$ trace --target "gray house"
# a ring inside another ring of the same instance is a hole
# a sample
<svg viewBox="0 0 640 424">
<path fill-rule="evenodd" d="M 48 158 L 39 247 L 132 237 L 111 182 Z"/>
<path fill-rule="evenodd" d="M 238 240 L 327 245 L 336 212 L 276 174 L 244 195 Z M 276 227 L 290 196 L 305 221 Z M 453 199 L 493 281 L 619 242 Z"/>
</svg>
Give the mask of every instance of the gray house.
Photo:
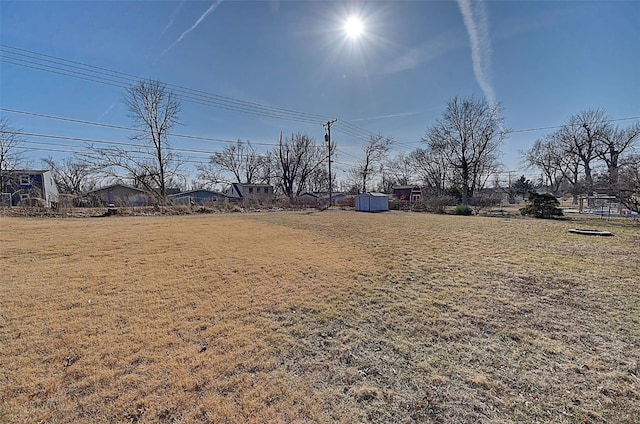
<svg viewBox="0 0 640 424">
<path fill-rule="evenodd" d="M 223 204 L 227 202 L 228 196 L 222 193 L 214 191 L 202 189 L 198 189 L 174 194 L 169 196 L 169 198 L 173 204 L 180 205 L 207 205 L 209 206 Z"/>
<path fill-rule="evenodd" d="M 355 210 L 365 212 L 374 212 L 389 211 L 389 198 L 387 194 L 379 193 L 362 193 L 364 194 L 357 195 L 355 199 Z"/>
<path fill-rule="evenodd" d="M 89 191 L 86 195 L 90 203 L 95 206 L 106 206 L 110 204 L 117 206 L 148 206 L 153 204 L 152 195 L 143 190 L 120 183 L 116 183 L 108 186 Z"/>
<path fill-rule="evenodd" d="M 41 205 L 47 207 L 55 207 L 59 198 L 59 193 L 51 172 L 47 170 L 13 170 L 2 175 L 2 181 L 0 181 L 0 205 L 7 206 L 29 205 L 32 206 Z"/>
<path fill-rule="evenodd" d="M 227 193 L 228 199 L 245 203 L 271 203 L 274 198 L 274 191 L 272 186 L 268 184 L 250 184 L 232 183 Z"/>
</svg>

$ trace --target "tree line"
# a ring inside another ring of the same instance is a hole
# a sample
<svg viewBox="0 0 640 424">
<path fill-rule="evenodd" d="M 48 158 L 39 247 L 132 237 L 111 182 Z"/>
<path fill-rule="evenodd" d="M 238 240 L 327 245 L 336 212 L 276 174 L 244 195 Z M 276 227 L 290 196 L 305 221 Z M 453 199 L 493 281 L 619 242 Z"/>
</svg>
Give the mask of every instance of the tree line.
<svg viewBox="0 0 640 424">
<path fill-rule="evenodd" d="M 554 195 L 569 193 L 576 197 L 583 194 L 604 193 L 616 196 L 628 208 L 635 211 L 640 210 L 640 155 L 637 148 L 640 137 L 640 121 L 626 126 L 615 125 L 603 109 L 590 109 L 573 115 L 561 126 L 556 130 L 535 141 L 533 147 L 524 154 L 527 165 L 542 172 L 541 182 Z"/>
<path fill-rule="evenodd" d="M 441 116 L 423 135 L 422 146 L 409 152 L 389 155 L 396 141 L 390 136 L 372 135 L 365 141 L 360 157 L 339 182 L 333 174 L 330 183 L 326 163 L 337 152 L 335 143 L 325 144 L 304 133 L 280 134 L 274 149 L 259 153 L 250 141 L 237 141 L 212 154 L 207 162 L 198 165 L 196 179 L 190 182 L 190 188 L 213 188 L 234 182 L 271 184 L 279 193 L 293 199 L 305 192 L 328 192 L 329 184 L 343 192 L 358 193 L 374 190 L 390 193 L 397 185 L 420 185 L 429 196 L 452 196 L 464 206 L 480 203 L 482 190 L 489 185 L 500 186 L 493 178 L 503 169 L 500 160 L 500 147 L 507 135 L 500 103 L 472 97 L 454 97 L 448 103 Z M 619 197 L 628 208 L 637 211 L 640 207 L 640 156 L 636 149 L 640 135 L 640 121 L 623 128 L 613 123 L 604 110 L 586 110 L 572 116 L 556 130 L 535 141 L 531 149 L 522 154 L 528 168 L 541 172 L 541 179 L 534 183 L 522 177 L 506 190 L 511 194 L 515 191 L 523 194 L 535 186 L 543 187 L 555 195 L 569 193 L 575 195 L 604 191 Z M 179 122 L 181 105 L 175 94 L 159 81 L 143 80 L 125 90 L 122 99 L 137 130 L 131 137 L 135 145 L 88 146 L 85 150 L 61 161 L 45 158 L 42 163 L 52 170 L 61 192 L 80 195 L 105 178 L 124 180 L 155 195 L 159 204 L 165 201 L 168 188 L 188 186 L 184 170 L 187 162 L 177 150 L 171 148 L 170 132 Z M 4 117 L 0 122 L 0 186 L 8 171 L 17 167 L 24 157 L 19 134 Z"/>
</svg>

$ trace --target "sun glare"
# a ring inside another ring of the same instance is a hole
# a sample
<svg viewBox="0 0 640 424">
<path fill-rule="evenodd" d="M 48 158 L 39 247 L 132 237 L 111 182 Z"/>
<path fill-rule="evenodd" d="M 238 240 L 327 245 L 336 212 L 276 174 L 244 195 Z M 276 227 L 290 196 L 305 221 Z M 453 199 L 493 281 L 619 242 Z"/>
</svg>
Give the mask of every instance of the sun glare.
<svg viewBox="0 0 640 424">
<path fill-rule="evenodd" d="M 363 34 L 364 30 L 364 25 L 361 19 L 356 16 L 351 16 L 345 21 L 344 26 L 344 30 L 347 36 L 352 39 L 357 39 Z"/>
</svg>

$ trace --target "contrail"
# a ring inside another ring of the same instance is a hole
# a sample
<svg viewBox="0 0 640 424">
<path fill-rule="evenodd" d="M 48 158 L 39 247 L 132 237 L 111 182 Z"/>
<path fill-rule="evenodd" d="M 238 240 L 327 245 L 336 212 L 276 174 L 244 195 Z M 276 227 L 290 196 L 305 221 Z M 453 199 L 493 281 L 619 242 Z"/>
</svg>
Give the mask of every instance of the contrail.
<svg viewBox="0 0 640 424">
<path fill-rule="evenodd" d="M 352 122 L 366 121 L 384 119 L 392 118 L 397 117 L 409 116 L 418 114 L 421 112 L 408 112 L 404 113 L 400 113 L 387 115 L 368 117 L 363 118 L 351 119 Z"/>
<path fill-rule="evenodd" d="M 480 1 L 462 0 L 456 0 L 463 17 L 464 23 L 468 33 L 471 49 L 473 68 L 475 77 L 478 84 L 482 90 L 488 102 L 495 103 L 496 99 L 495 92 L 490 81 L 490 63 L 491 47 L 488 29 L 488 20 L 485 8 L 484 3 Z"/>
<path fill-rule="evenodd" d="M 187 35 L 192 31 L 210 14 L 221 4 L 223 0 L 217 0 L 207 9 L 191 27 L 183 32 L 168 48 L 164 50 L 156 60 L 156 61 L 166 54 L 170 50 L 176 45 Z"/>
<path fill-rule="evenodd" d="M 162 33 L 163 35 L 173 24 L 178 14 L 182 8 L 184 3 L 184 0 L 182 0 L 174 9 L 172 13 L 171 14 L 169 21 L 163 30 Z"/>
<path fill-rule="evenodd" d="M 98 122 L 103 118 L 114 108 L 115 104 L 113 103 L 112 103 L 105 112 L 103 112 L 98 118 L 94 119 Z"/>
<path fill-rule="evenodd" d="M 437 107 L 432 107 L 422 110 L 410 112 L 405 112 L 393 114 L 377 116 L 367 117 L 362 118 L 350 119 L 351 122 L 367 121 L 392 118 L 399 117 L 410 116 L 422 114 L 429 111 L 442 109 L 445 106 L 435 106 Z"/>
</svg>

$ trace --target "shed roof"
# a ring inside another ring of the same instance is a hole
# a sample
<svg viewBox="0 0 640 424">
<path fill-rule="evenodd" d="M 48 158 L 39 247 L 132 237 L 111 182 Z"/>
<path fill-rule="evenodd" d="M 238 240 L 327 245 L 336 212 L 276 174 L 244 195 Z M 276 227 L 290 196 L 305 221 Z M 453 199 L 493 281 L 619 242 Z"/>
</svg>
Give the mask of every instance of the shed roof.
<svg viewBox="0 0 640 424">
<path fill-rule="evenodd" d="M 360 196 L 364 196 L 379 197 L 388 197 L 388 194 L 375 192 L 366 192 L 368 193 L 364 193 L 360 194 Z"/>
</svg>

